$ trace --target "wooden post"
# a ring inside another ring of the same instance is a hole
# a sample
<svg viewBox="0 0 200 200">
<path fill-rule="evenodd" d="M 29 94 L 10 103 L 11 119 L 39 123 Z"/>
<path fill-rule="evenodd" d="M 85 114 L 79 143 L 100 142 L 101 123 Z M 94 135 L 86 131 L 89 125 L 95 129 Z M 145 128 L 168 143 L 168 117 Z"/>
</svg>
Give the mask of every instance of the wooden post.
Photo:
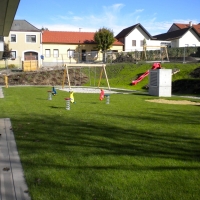
<svg viewBox="0 0 200 200">
<path fill-rule="evenodd" d="M 66 68 L 64 71 L 62 84 L 62 89 L 64 89 L 64 84 L 66 77 Z"/>
<path fill-rule="evenodd" d="M 144 44 L 143 48 L 144 56 L 145 60 L 147 60 L 146 53 L 146 46 Z"/>
<path fill-rule="evenodd" d="M 110 87 L 107 75 L 105 67 L 105 65 L 103 65 L 104 72 L 106 77 L 107 84 L 110 91 Z"/>
<path fill-rule="evenodd" d="M 100 84 L 102 76 L 103 70 L 103 66 L 100 74 L 99 83 L 98 81 L 98 86 L 99 88 Z"/>
<path fill-rule="evenodd" d="M 71 85 L 69 76 L 68 67 L 66 64 L 66 71 L 68 82 L 69 89 L 71 90 Z"/>
<path fill-rule="evenodd" d="M 166 55 L 167 57 L 168 62 L 169 60 L 167 48 L 166 46 L 165 48 Z"/>
<path fill-rule="evenodd" d="M 9 76 L 5 75 L 5 83 L 7 89 L 8 87 L 8 77 Z"/>
</svg>

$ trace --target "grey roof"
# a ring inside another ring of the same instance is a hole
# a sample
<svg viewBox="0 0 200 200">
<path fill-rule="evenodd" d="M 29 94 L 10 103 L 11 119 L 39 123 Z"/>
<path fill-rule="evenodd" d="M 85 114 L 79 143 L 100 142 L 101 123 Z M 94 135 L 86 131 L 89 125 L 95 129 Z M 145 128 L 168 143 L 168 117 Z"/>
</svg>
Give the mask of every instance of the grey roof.
<svg viewBox="0 0 200 200">
<path fill-rule="evenodd" d="M 163 40 L 168 41 L 181 38 L 185 33 L 191 29 L 195 31 L 194 32 L 198 35 L 199 35 L 194 28 L 188 27 L 190 28 L 186 28 L 174 31 L 168 32 L 166 33 L 153 36 L 154 39 L 157 40 Z"/>
<path fill-rule="evenodd" d="M 11 31 L 17 31 L 32 32 L 40 32 L 41 30 L 37 28 L 25 20 L 14 20 L 12 25 L 11 27 Z"/>
<path fill-rule="evenodd" d="M 140 27 L 151 39 L 152 37 L 144 27 L 139 23 L 138 24 L 131 26 L 122 30 L 119 34 L 114 37 L 118 39 L 121 38 L 123 38 L 130 34 L 135 28 Z"/>
</svg>

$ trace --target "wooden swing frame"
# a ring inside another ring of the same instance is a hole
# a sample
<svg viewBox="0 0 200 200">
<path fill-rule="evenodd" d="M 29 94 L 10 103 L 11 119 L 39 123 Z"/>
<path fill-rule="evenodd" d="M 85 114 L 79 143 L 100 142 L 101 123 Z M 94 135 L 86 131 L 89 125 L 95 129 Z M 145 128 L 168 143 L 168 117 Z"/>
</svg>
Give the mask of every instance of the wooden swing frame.
<svg viewBox="0 0 200 200">
<path fill-rule="evenodd" d="M 165 52 L 168 62 L 169 60 L 167 48 L 167 46 L 148 46 L 144 45 L 143 48 L 144 56 L 147 61 L 147 58 L 146 54 L 147 48 L 160 48 L 159 50 L 161 51 L 161 48 L 163 48 L 165 49 Z"/>
<path fill-rule="evenodd" d="M 68 86 L 71 91 L 71 84 L 69 74 L 69 69 L 71 69 L 80 68 L 80 69 L 84 67 L 90 67 L 88 68 L 98 67 L 102 68 L 100 74 L 98 85 L 98 89 L 100 86 L 100 85 L 103 73 L 104 72 L 106 78 L 108 89 L 110 90 L 109 80 L 108 79 L 106 69 L 106 65 L 104 64 L 84 64 L 80 63 L 82 64 L 66 64 L 65 66 L 64 75 L 63 73 L 62 89 L 64 89 L 65 78 L 66 79 L 67 77 L 68 82 Z"/>
</svg>

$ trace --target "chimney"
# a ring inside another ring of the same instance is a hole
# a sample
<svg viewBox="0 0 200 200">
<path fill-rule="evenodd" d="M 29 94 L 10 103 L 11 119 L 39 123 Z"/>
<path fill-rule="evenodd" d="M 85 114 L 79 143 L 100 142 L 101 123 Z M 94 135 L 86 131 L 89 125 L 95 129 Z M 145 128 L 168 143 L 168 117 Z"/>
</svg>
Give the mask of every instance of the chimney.
<svg viewBox="0 0 200 200">
<path fill-rule="evenodd" d="M 192 27 L 192 21 L 189 22 L 189 27 Z"/>
</svg>

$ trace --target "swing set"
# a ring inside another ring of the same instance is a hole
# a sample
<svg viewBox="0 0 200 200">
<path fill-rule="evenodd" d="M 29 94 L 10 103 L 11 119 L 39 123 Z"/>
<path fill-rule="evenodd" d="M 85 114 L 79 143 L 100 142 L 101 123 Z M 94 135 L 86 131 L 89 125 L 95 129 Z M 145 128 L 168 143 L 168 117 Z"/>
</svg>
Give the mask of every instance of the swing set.
<svg viewBox="0 0 200 200">
<path fill-rule="evenodd" d="M 162 62 L 163 60 L 163 58 L 166 57 L 168 62 L 169 60 L 168 51 L 167 50 L 167 46 L 148 46 L 144 45 L 143 47 L 143 51 L 145 60 L 147 60 L 147 53 L 146 53 L 148 48 L 154 48 L 152 49 L 156 48 L 154 49 L 158 48 L 159 49 L 156 49 L 160 51 L 160 55 L 159 56 Z"/>
<path fill-rule="evenodd" d="M 64 89 L 65 82 L 66 78 L 67 78 L 67 79 L 69 90 L 71 90 L 71 82 L 69 73 L 69 69 L 75 70 L 78 69 L 80 70 L 80 75 L 79 75 L 80 77 L 79 78 L 81 79 L 81 69 L 85 68 L 89 68 L 89 70 L 92 69 L 100 68 L 101 69 L 100 74 L 99 80 L 98 83 L 98 87 L 99 89 L 100 85 L 103 73 L 103 71 L 106 79 L 106 80 L 109 91 L 110 89 L 109 81 L 108 79 L 106 69 L 106 65 L 104 64 L 84 64 L 80 63 L 82 64 L 66 64 L 65 67 L 63 77 L 62 85 L 62 89 Z M 74 75 L 75 77 L 75 73 L 74 71 Z M 96 77 L 96 74 L 95 75 Z"/>
</svg>

